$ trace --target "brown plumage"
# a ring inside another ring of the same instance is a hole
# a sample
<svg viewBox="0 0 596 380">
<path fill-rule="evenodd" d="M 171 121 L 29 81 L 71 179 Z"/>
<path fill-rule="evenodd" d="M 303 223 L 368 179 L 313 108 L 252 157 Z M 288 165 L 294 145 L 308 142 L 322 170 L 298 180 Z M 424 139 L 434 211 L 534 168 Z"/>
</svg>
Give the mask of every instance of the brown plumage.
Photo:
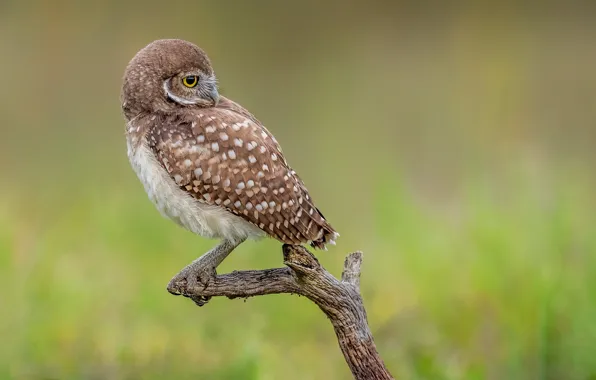
<svg viewBox="0 0 596 380">
<path fill-rule="evenodd" d="M 162 214 L 191 231 L 202 236 L 222 239 L 221 243 L 182 270 L 171 282 L 168 288 L 172 293 L 181 294 L 178 284 L 185 283 L 188 288 L 200 283 L 207 284 L 214 274 L 216 268 L 235 247 L 247 238 L 258 238 L 267 235 L 287 244 L 309 243 L 314 247 L 324 249 L 327 243 L 334 244 L 338 235 L 314 204 L 304 184 L 288 164 L 279 145 L 271 133 L 252 115 L 238 104 L 218 94 L 215 75 L 207 55 L 197 46 L 183 40 L 157 40 L 138 52 L 126 68 L 122 90 L 122 109 L 127 123 L 126 132 L 129 160 L 150 198 Z M 208 299 L 198 298 L 194 300 L 201 306 Z"/>
<path fill-rule="evenodd" d="M 213 70 L 205 53 L 196 46 L 182 40 L 160 40 L 149 45 L 132 60 L 126 71 L 123 89 L 123 111 L 128 122 L 127 131 L 129 146 L 133 149 L 140 144 L 146 144 L 159 164 L 183 192 L 200 203 L 219 207 L 249 222 L 270 236 L 284 243 L 297 244 L 308 242 L 319 249 L 335 239 L 336 233 L 315 206 L 305 186 L 296 173 L 289 167 L 278 143 L 268 130 L 249 112 L 229 99 L 215 95 L 216 88 Z M 190 91 L 180 85 L 180 79 L 188 75 L 199 76 L 198 85 Z M 230 238 L 234 234 L 222 233 L 205 233 L 210 237 Z M 257 237 L 250 233 L 236 238 Z M 177 222 L 192 230 L 183 220 Z"/>
</svg>

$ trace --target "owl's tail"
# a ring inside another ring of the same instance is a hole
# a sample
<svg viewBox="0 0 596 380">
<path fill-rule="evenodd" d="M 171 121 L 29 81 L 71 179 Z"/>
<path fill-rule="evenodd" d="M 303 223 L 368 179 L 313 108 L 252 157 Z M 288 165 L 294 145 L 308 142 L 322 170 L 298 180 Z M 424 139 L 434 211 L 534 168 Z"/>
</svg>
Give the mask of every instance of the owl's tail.
<svg viewBox="0 0 596 380">
<path fill-rule="evenodd" d="M 310 245 L 314 248 L 323 250 L 327 250 L 326 244 L 335 245 L 336 243 L 336 239 L 340 236 L 338 232 L 327 222 L 323 214 L 317 209 L 318 212 L 324 221 L 320 227 L 321 229 L 319 233 L 320 237 L 311 241 Z"/>
</svg>

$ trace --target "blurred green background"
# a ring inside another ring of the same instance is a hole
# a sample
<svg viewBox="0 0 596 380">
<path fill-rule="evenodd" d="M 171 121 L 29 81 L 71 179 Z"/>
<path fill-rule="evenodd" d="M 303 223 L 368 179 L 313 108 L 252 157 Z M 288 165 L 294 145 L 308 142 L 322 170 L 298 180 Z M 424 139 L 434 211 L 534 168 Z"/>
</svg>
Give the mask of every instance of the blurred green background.
<svg viewBox="0 0 596 380">
<path fill-rule="evenodd" d="M 178 270 L 217 243 L 195 236 L 159 216 L 127 162 L 119 95 L 123 69 L 136 52 L 154 39 L 178 37 L 197 43 L 210 53 L 223 93 L 248 108 L 278 137 L 292 166 L 301 174 L 317 203 L 341 235 L 338 246 L 317 255 L 333 274 L 339 275 L 346 252 L 364 250 L 362 289 L 371 328 L 386 364 L 395 376 L 407 379 L 596 379 L 596 12 L 590 2 L 494 2 L 470 3 L 426 2 L 205 2 L 157 1 L 130 2 L 34 1 L 0 0 L 0 173 L 0 379 L 347 379 L 350 375 L 325 315 L 305 299 L 286 295 L 240 300 L 213 299 L 204 309 L 166 292 L 165 285 Z M 273 241 L 243 243 L 221 267 L 220 271 L 281 266 L 280 244 Z"/>
</svg>

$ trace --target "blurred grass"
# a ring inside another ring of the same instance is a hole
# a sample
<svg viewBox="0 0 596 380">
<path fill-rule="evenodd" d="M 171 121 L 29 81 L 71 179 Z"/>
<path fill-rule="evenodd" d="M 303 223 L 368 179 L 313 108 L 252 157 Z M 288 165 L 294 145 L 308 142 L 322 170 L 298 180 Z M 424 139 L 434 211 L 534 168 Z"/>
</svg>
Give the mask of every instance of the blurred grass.
<svg viewBox="0 0 596 380">
<path fill-rule="evenodd" d="M 0 362 L 17 378 L 219 378 L 223 379 L 304 378 L 340 378 L 348 376 L 330 327 L 320 312 L 302 298 L 277 296 L 241 301 L 215 300 L 202 310 L 164 292 L 167 279 L 186 263 L 211 245 L 162 220 L 139 192 L 140 187 L 124 191 L 117 189 L 100 194 L 69 197 L 69 204 L 16 206 L 27 203 L 22 194 L 11 194 L 2 205 L 1 236 L 2 257 L 0 284 L 5 290 L 2 303 L 10 306 L 2 315 L 4 350 Z M 593 185 L 580 179 L 544 184 L 519 170 L 506 181 L 517 192 L 502 195 L 476 181 L 467 182 L 456 214 L 436 213 L 396 180 L 378 183 L 375 199 L 376 247 L 367 252 L 363 277 L 363 291 L 377 343 L 391 371 L 406 378 L 460 379 L 501 378 L 588 379 L 596 373 L 596 331 L 594 327 L 596 278 Z M 279 246 L 265 241 L 242 246 L 224 265 L 223 270 L 279 265 Z M 330 270 L 338 272 L 343 252 L 341 248 L 319 255 Z M 40 207 L 52 220 L 36 219 Z"/>
<path fill-rule="evenodd" d="M 148 0 L 139 5 L 108 2 L 93 5 L 77 2 L 0 2 L 0 69 L 6 74 L 0 90 L 0 167 L 1 175 L 0 221 L 0 379 L 340 379 L 350 377 L 330 326 L 316 307 L 300 297 L 276 296 L 234 301 L 215 299 L 204 309 L 164 291 L 167 281 L 182 267 L 215 244 L 184 231 L 157 214 L 126 161 L 118 94 L 123 67 L 136 51 L 154 38 L 183 37 L 202 45 L 212 56 L 224 93 L 252 110 L 281 141 L 288 159 L 304 179 L 321 209 L 342 234 L 337 247 L 317 255 L 326 267 L 338 276 L 346 252 L 361 248 L 365 253 L 362 288 L 371 327 L 385 363 L 396 376 L 406 379 L 596 379 L 596 179 L 594 142 L 596 138 L 595 11 L 579 2 L 530 6 L 505 2 L 483 5 L 425 5 L 404 2 L 283 4 L 263 1 L 231 7 L 212 3 L 163 2 Z M 271 241 L 243 243 L 224 263 L 220 271 L 278 266 L 281 262 L 280 244 Z"/>
</svg>

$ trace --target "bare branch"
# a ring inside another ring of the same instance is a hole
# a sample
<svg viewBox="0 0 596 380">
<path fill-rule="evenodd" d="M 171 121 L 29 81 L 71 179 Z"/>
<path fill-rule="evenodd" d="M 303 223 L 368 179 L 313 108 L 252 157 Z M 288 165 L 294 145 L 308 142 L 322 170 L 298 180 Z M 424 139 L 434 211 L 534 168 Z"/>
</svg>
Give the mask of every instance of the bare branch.
<svg viewBox="0 0 596 380">
<path fill-rule="evenodd" d="M 393 379 L 384 364 L 378 353 L 368 325 L 366 314 L 359 291 L 359 282 L 362 252 L 350 253 L 345 260 L 342 281 L 339 281 L 322 267 L 314 255 L 301 246 L 283 245 L 284 264 L 288 267 L 262 270 L 236 271 L 228 274 L 218 275 L 205 287 L 195 287 L 187 290 L 185 283 L 169 283 L 168 292 L 194 298 L 224 296 L 230 298 L 243 298 L 271 294 L 289 293 L 303 295 L 316 304 L 327 315 L 333 326 L 341 349 L 355 379 L 359 380 L 370 379 L 386 380 Z"/>
<path fill-rule="evenodd" d="M 351 284 L 352 285 L 359 289 L 362 258 L 363 254 L 359 250 L 348 255 L 345 260 L 344 265 L 344 269 L 342 273 L 342 282 Z"/>
</svg>

